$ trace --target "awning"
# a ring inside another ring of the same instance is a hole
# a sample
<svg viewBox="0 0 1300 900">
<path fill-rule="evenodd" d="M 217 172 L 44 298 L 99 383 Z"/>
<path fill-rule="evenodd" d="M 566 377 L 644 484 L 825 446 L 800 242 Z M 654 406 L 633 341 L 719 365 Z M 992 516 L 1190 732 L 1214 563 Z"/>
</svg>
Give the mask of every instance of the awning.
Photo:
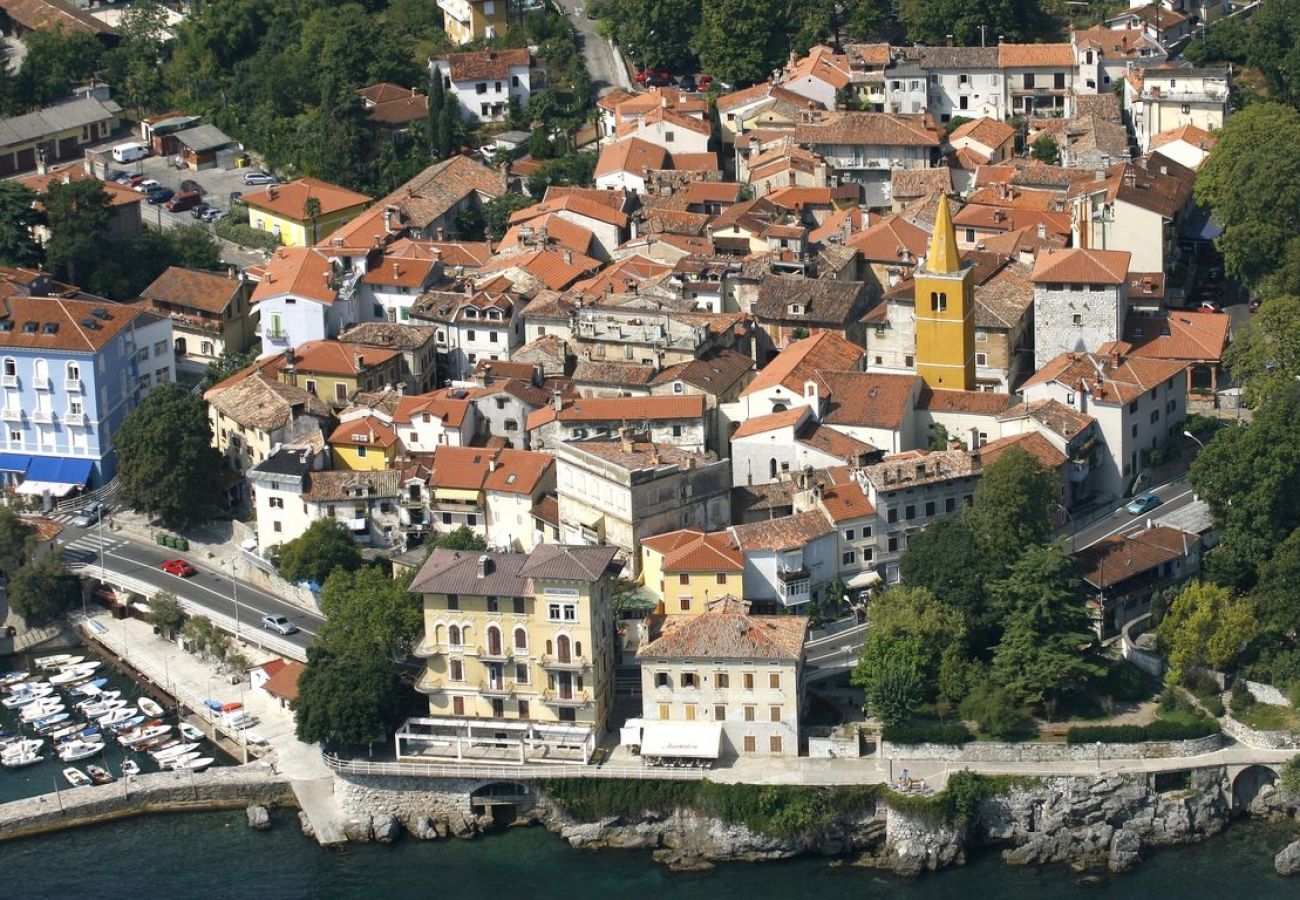
<svg viewBox="0 0 1300 900">
<path fill-rule="evenodd" d="M 367 521 L 364 517 L 354 519 L 344 520 L 346 527 L 352 531 L 364 531 L 368 530 Z"/>
<path fill-rule="evenodd" d="M 29 455 L 0 453 L 0 472 L 26 473 L 32 459 Z"/>
<path fill-rule="evenodd" d="M 696 724 L 648 722 L 644 725 L 641 746 L 642 756 L 702 759 L 717 759 L 720 755 L 721 747 L 722 725 L 707 723 Z"/>
<path fill-rule="evenodd" d="M 89 482 L 93 466 L 93 461 L 88 459 L 71 459 L 65 458 L 60 460 L 57 481 L 64 483 L 76 485 L 83 487 Z"/>
<path fill-rule="evenodd" d="M 845 583 L 846 588 L 851 589 L 864 589 L 875 585 L 883 580 L 879 573 L 873 570 L 867 570 L 851 577 Z"/>
<path fill-rule="evenodd" d="M 597 510 L 590 510 L 590 509 L 578 515 L 579 522 L 583 525 L 594 529 L 599 526 L 603 518 L 603 513 Z"/>
<path fill-rule="evenodd" d="M 26 472 L 27 479 L 31 481 L 54 482 L 60 482 L 59 473 L 62 457 L 33 456 Z"/>
<path fill-rule="evenodd" d="M 15 488 L 15 494 L 34 495 L 42 495 L 47 492 L 56 497 L 63 497 L 75 489 L 77 485 L 65 483 L 34 480 L 29 478 Z"/>
</svg>

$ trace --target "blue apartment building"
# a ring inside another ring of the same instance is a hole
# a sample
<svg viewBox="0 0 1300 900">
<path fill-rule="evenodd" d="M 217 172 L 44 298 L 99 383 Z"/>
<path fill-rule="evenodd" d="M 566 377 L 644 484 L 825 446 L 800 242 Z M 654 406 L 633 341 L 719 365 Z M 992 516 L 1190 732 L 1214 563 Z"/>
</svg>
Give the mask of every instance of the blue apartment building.
<svg viewBox="0 0 1300 900">
<path fill-rule="evenodd" d="M 102 301 L 48 297 L 0 297 L 0 483 L 8 493 L 62 497 L 79 489 L 92 489 L 110 481 L 117 470 L 113 436 L 128 413 L 150 389 L 175 379 L 171 321 L 138 305 L 123 305 Z"/>
</svg>

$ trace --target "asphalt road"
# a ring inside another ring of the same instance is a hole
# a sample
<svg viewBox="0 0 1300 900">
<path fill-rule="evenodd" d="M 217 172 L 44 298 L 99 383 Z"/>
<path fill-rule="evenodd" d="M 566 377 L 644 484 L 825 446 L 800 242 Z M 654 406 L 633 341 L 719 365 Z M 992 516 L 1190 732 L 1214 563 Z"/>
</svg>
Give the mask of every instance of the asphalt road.
<svg viewBox="0 0 1300 900">
<path fill-rule="evenodd" d="M 106 551 L 103 567 L 109 572 L 137 579 L 155 587 L 172 591 L 179 597 L 214 613 L 239 620 L 241 625 L 258 626 L 263 615 L 278 614 L 286 616 L 300 628 L 299 632 L 282 638 L 305 649 L 324 622 L 322 617 L 263 591 L 241 579 L 232 579 L 228 573 L 186 556 L 199 572 L 192 577 L 182 578 L 163 572 L 159 567 L 163 561 L 179 557 L 177 551 L 152 544 L 145 544 L 104 528 L 103 541 Z M 84 574 L 93 577 L 99 563 L 99 528 L 83 529 L 66 522 L 60 538 L 64 557 L 70 564 L 80 564 L 88 567 Z"/>
<path fill-rule="evenodd" d="M 1148 519 L 1154 520 L 1192 502 L 1194 494 L 1185 476 L 1175 481 L 1155 488 L 1151 490 L 1164 501 L 1161 505 L 1140 516 L 1135 516 L 1127 512 L 1125 507 L 1132 499 L 1127 497 L 1108 515 L 1073 533 L 1067 531 L 1059 536 L 1065 538 L 1067 551 L 1073 553 L 1091 546 L 1112 535 L 1123 534 L 1138 530 L 1146 526 Z"/>
<path fill-rule="evenodd" d="M 618 87 L 628 88 L 626 73 L 620 78 L 619 66 L 609 42 L 595 31 L 596 20 L 585 18 L 585 0 L 556 0 L 557 5 L 576 31 L 579 45 L 596 95 L 601 96 Z"/>
</svg>

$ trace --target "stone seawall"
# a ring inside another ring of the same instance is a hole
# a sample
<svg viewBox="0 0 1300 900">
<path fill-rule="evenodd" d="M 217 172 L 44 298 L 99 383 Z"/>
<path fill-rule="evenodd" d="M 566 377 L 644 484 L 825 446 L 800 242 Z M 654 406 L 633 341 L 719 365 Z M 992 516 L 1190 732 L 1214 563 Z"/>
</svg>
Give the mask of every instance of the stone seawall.
<svg viewBox="0 0 1300 900">
<path fill-rule="evenodd" d="M 238 808 L 251 804 L 272 805 L 294 805 L 294 795 L 288 780 L 271 775 L 265 765 L 255 764 L 236 767 L 224 767 L 193 774 L 162 772 L 123 779 L 108 785 L 77 788 L 11 802 L 0 805 L 0 841 L 33 836 L 74 827 L 99 823 L 150 813 Z"/>
<path fill-rule="evenodd" d="M 1213 752 L 1223 748 L 1223 738 L 1220 733 L 1200 738 L 1180 741 L 1155 741 L 1127 744 L 1112 743 L 1088 744 L 974 742 L 962 745 L 926 744 L 896 744 L 882 741 L 880 755 L 885 758 L 939 760 L 962 762 L 1086 762 L 1096 760 L 1154 759 L 1191 757 Z"/>
<path fill-rule="evenodd" d="M 1220 718 L 1221 726 L 1226 733 L 1245 746 L 1255 749 L 1271 750 L 1300 748 L 1300 738 L 1294 733 L 1283 731 L 1261 731 L 1250 727 L 1229 715 Z"/>
</svg>

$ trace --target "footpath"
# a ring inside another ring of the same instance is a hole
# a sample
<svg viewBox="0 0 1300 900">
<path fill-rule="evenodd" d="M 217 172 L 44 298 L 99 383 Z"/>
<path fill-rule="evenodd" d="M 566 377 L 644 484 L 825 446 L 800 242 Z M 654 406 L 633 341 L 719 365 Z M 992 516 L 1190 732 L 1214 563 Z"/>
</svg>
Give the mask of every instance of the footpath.
<svg viewBox="0 0 1300 900">
<path fill-rule="evenodd" d="M 251 688 L 246 678 L 232 684 L 230 675 L 219 671 L 215 660 L 205 660 L 156 635 L 150 625 L 133 619 L 115 620 L 106 611 L 75 619 L 87 638 L 102 645 L 187 709 L 209 735 L 220 735 L 233 742 L 246 763 L 251 756 L 260 756 L 270 774 L 288 781 L 320 844 L 343 843 L 342 814 L 333 795 L 333 773 L 325 764 L 318 747 L 297 740 L 292 712 L 266 693 Z M 223 704 L 238 702 L 259 721 L 250 729 L 232 729 L 202 701 L 213 700 Z M 241 644 L 241 652 L 256 666 L 274 657 L 251 646 Z"/>
</svg>

